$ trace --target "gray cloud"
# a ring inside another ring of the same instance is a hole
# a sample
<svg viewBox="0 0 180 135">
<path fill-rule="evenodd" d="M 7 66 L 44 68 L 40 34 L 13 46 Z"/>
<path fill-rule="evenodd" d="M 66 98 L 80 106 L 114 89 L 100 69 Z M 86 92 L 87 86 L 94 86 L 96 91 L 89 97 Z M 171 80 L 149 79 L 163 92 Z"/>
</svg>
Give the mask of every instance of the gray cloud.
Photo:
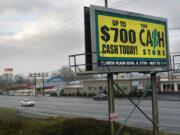
<svg viewBox="0 0 180 135">
<path fill-rule="evenodd" d="M 59 1 L 49 0 L 7 0 L 5 1 L 0 1 L 0 52 L 1 62 L 0 71 L 3 72 L 3 68 L 7 66 L 12 66 L 17 73 L 24 73 L 46 71 L 50 71 L 55 70 L 63 65 L 68 64 L 68 55 L 78 53 L 84 53 L 84 34 L 83 7 L 84 5 L 95 4 L 103 6 L 105 1 L 99 0 L 82 1 L 76 0 L 63 0 Z M 180 27 L 180 17 L 179 13 L 180 1 L 178 0 L 171 1 L 167 0 L 153 0 L 149 1 L 145 0 L 109 0 L 109 7 L 114 8 L 156 16 L 168 18 L 170 28 L 176 28 Z M 180 40 L 180 30 L 169 30 L 170 44 L 170 52 L 180 50 L 179 44 Z"/>
<path fill-rule="evenodd" d="M 0 12 L 16 12 L 20 13 L 31 12 L 33 10 L 47 10 L 51 7 L 51 3 L 49 1 L 45 0 L 41 1 L 43 0 L 12 0 L 14 1 L 10 0 L 5 0 L 7 1 L 0 1 Z"/>
</svg>

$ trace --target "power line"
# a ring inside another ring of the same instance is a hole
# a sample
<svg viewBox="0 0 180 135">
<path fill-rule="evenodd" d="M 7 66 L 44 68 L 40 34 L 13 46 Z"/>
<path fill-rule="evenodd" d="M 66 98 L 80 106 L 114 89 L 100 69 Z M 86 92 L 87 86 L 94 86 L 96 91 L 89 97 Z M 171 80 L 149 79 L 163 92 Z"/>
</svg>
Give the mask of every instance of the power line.
<svg viewBox="0 0 180 135">
<path fill-rule="evenodd" d="M 19 49 L 17 49 L 14 51 L 18 50 L 17 51 L 21 49 L 28 48 L 26 49 L 35 48 L 42 45 L 43 44 L 41 44 L 34 46 L 33 45 L 29 46 L 24 46 L 24 44 L 27 44 L 34 41 L 37 37 L 37 39 L 42 38 L 44 37 L 40 37 L 40 36 L 45 35 L 46 37 L 45 33 L 50 31 L 47 30 L 46 32 L 42 33 L 42 35 L 40 33 L 39 36 L 34 37 L 33 38 L 19 44 L 23 44 L 23 47 L 19 47 Z M 65 35 L 63 34 L 69 30 L 69 28 L 66 29 L 60 32 L 56 31 L 52 33 L 50 33 L 54 35 L 50 35 L 48 38 L 44 39 L 43 38 L 43 42 L 45 42 L 47 40 L 52 40 L 52 38 L 55 38 L 57 36 L 61 36 L 61 37 L 58 38 L 62 38 L 62 36 L 63 35 Z M 127 2 L 124 4 L 128 4 L 133 3 L 139 1 L 137 0 L 133 1 L 127 3 Z M 42 40 L 38 40 L 40 41 L 35 41 L 37 42 L 41 42 Z M 70 20 L 72 19 L 71 17 Z M 74 22 L 73 24 L 75 24 Z M 117 5 L 117 2 L 116 3 Z"/>
<path fill-rule="evenodd" d="M 30 48 L 30 46 L 25 46 L 25 44 L 27 44 L 31 42 L 40 38 L 42 38 L 42 34 L 44 37 L 45 33 L 44 35 L 45 32 L 47 33 L 48 31 L 48 30 L 44 32 L 44 33 L 39 34 L 39 35 L 27 40 L 23 42 L 19 43 L 19 45 L 22 45 L 18 47 L 13 50 L 5 50 L 5 54 L 6 53 L 9 51 L 11 52 L 14 51 L 12 52 L 17 51 L 23 48 Z M 70 27 L 66 28 L 68 29 L 63 29 L 63 27 L 64 27 L 70 23 L 74 22 L 74 20 L 72 19 L 75 19 L 71 17 L 69 20 L 67 19 L 68 24 L 67 22 L 64 26 L 61 26 L 63 31 L 58 33 L 59 34 L 55 34 L 57 33 L 59 29 L 58 29 L 54 32 L 50 34 L 53 34 L 60 35 L 61 34 L 68 30 L 69 30 Z M 74 18 L 76 19 L 77 19 L 79 18 Z M 49 36 L 52 37 L 52 36 L 53 35 Z M 79 13 L 78 16 L 80 15 Z M 72 23 L 74 24 L 76 23 Z M 43 40 L 45 40 L 44 38 Z M 18 45 L 17 43 L 16 45 Z"/>
<path fill-rule="evenodd" d="M 171 28 L 167 28 L 170 30 L 180 30 L 180 27 L 173 27 Z"/>
<path fill-rule="evenodd" d="M 43 36 L 48 36 L 45 34 L 49 33 L 49 30 L 53 28 L 50 28 L 45 31 L 31 38 L 19 43 L 14 44 L 16 45 L 20 45 L 14 49 L 14 51 L 24 48 L 30 48 L 30 46 L 26 47 L 26 43 L 27 44 L 34 41 L 34 40 L 38 40 L 39 38 L 43 38 Z M 59 27 L 59 25 L 58 25 L 54 27 L 52 27 L 56 30 L 52 33 L 50 34 L 54 34 L 59 31 L 60 28 L 63 29 L 63 27 L 66 27 L 64 26 Z M 71 17 L 69 17 L 66 19 L 64 19 L 68 22 L 70 22 L 72 20 L 74 23 L 74 19 L 71 15 Z M 80 12 L 82 12 L 78 10 L 78 12 L 75 12 L 75 16 L 80 16 Z M 7 50 L 2 50 L 4 51 L 0 53 L 2 54 L 3 52 L 7 53 L 9 50 L 8 48 Z M 66 11 L 66 13 L 71 12 L 72 14 L 72 11 Z M 84 4 L 85 0 L 84 2 L 83 0 L 83 6 Z M 75 9 L 77 8 L 72 8 Z M 76 17 L 75 19 L 77 19 Z"/>
<path fill-rule="evenodd" d="M 172 52 L 169 54 L 180 54 L 180 52 Z"/>
<path fill-rule="evenodd" d="M 49 33 L 49 29 L 41 33 L 36 36 L 29 39 L 20 43 L 15 44 L 18 45 L 18 44 L 22 46 L 19 46 L 13 50 L 11 50 L 9 51 L 12 52 L 13 51 L 13 53 L 23 48 L 28 48 L 26 49 L 31 48 L 33 48 L 32 44 L 31 46 L 26 46 L 26 44 L 27 44 L 34 41 L 39 39 L 39 38 L 43 38 L 44 35 L 47 36 L 46 33 Z M 55 38 L 53 37 L 58 36 L 62 34 L 63 35 L 61 31 L 60 33 L 58 33 L 55 35 L 49 35 L 51 36 L 47 38 L 49 39 L 50 37 Z M 10 49 L 4 50 L 5 53 L 7 54 L 7 53 L 9 50 Z M 59 28 L 59 27 L 56 26 L 55 29 L 56 27 L 58 32 Z M 52 33 L 50 34 L 55 34 L 56 32 L 56 31 Z M 46 38 L 47 39 L 43 39 L 43 41 L 48 39 Z M 39 40 L 40 43 L 42 40 Z M 64 32 L 67 30 L 62 31 Z M 72 19 L 71 17 L 70 20 Z M 37 42 L 39 41 L 35 41 Z"/>
<path fill-rule="evenodd" d="M 62 50 L 65 54 L 67 51 L 73 50 L 71 49 L 77 46 L 75 45 L 79 45 L 80 42 L 82 42 L 81 38 L 80 40 L 74 41 L 71 43 L 65 45 L 67 46 L 71 46 L 70 49 L 70 50 L 65 49 L 67 48 L 61 49 L 61 52 Z M 57 53 L 53 53 L 53 56 L 58 56 L 63 54 L 59 52 L 58 52 Z"/>
<path fill-rule="evenodd" d="M 116 7 L 130 5 L 128 4 L 133 4 L 139 1 L 140 0 L 132 0 L 132 1 L 121 3 L 122 1 L 116 3 L 117 6 L 113 6 L 114 4 L 112 6 L 116 8 Z M 119 4 L 119 5 L 118 6 L 118 4 Z"/>
<path fill-rule="evenodd" d="M 117 0 L 119 1 L 113 3 L 109 3 L 111 7 L 111 5 L 114 5 L 119 4 L 121 2 L 125 2 L 125 0 L 119 0 L 121 1 Z"/>
<path fill-rule="evenodd" d="M 56 25 L 56 26 L 49 28 L 46 30 L 42 32 L 37 35 L 36 35 L 33 37 L 22 42 L 18 43 L 16 43 L 16 45 L 21 44 L 23 44 L 27 42 L 31 41 L 35 39 L 37 39 L 41 36 L 45 35 L 46 33 L 50 33 L 50 29 L 51 31 L 55 31 L 55 32 L 59 30 L 59 29 L 63 27 L 59 25 Z M 70 17 L 65 20 L 74 20 L 72 19 L 74 18 Z M 78 13 L 79 13 L 79 12 L 78 11 Z M 54 30 L 51 30 L 52 29 Z"/>
<path fill-rule="evenodd" d="M 10 53 L 11 55 L 12 56 L 23 49 L 24 49 L 28 50 L 26 49 L 37 48 L 38 46 L 42 46 L 44 44 L 39 44 L 33 47 L 32 45 L 30 46 L 24 46 L 20 48 L 13 50 L 9 50 L 9 52 L 6 52 L 6 55 L 0 55 L 1 58 L 4 56 L 8 55 L 8 57 Z M 48 36 L 47 38 L 40 41 L 36 41 L 36 43 L 39 42 L 43 41 L 44 43 L 47 39 L 48 41 L 51 40 L 53 38 L 57 37 L 57 36 L 61 36 L 66 32 L 73 27 L 74 27 L 73 24 L 70 28 L 69 26 L 68 29 L 64 29 L 64 31 L 62 31 L 59 33 L 53 36 L 52 34 L 49 38 Z M 58 37 L 60 38 L 61 38 L 63 37 Z"/>
<path fill-rule="evenodd" d="M 73 26 L 81 23 L 79 22 L 75 22 L 77 23 L 73 23 L 75 24 L 71 26 L 67 27 L 69 28 L 63 29 L 63 31 L 58 32 L 58 31 L 54 33 L 52 33 L 52 34 L 48 36 L 48 35 L 43 36 L 45 37 L 41 37 L 45 39 L 40 39 L 37 41 L 33 41 L 36 42 L 36 44 L 40 42 L 44 42 L 52 40 L 54 38 L 58 37 L 60 40 L 63 36 L 63 34 L 64 36 L 66 32 L 70 32 L 67 30 L 71 30 L 70 29 L 75 27 Z M 36 48 L 40 46 L 42 46 L 42 44 L 39 44 L 35 46 L 33 45 L 29 46 L 25 46 L 29 49 L 32 48 Z"/>
</svg>

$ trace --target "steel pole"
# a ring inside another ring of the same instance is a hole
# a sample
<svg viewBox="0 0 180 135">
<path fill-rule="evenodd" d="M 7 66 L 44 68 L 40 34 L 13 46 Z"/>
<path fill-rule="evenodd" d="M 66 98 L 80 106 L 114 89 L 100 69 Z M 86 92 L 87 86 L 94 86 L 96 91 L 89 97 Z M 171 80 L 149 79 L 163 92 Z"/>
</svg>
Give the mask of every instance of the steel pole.
<svg viewBox="0 0 180 135">
<path fill-rule="evenodd" d="M 108 0 L 105 0 L 105 7 L 108 8 Z"/>
<path fill-rule="evenodd" d="M 114 101 L 114 97 L 113 82 L 113 74 L 112 73 L 108 73 L 107 76 L 108 90 L 108 104 L 109 116 L 110 130 L 110 135 L 114 135 L 115 131 L 114 133 L 114 120 L 113 122 L 110 118 L 110 114 L 115 112 Z"/>
<path fill-rule="evenodd" d="M 34 76 L 34 81 L 35 93 L 35 97 L 37 95 L 36 90 L 36 76 Z"/>
<path fill-rule="evenodd" d="M 171 64 L 170 63 L 171 67 L 171 69 L 172 67 L 174 72 L 175 67 L 175 63 L 174 56 L 173 54 L 173 66 L 171 62 L 171 57 L 170 58 L 170 62 Z"/>
<path fill-rule="evenodd" d="M 152 110 L 153 124 L 153 135 L 159 135 L 159 125 L 158 127 L 159 123 L 158 111 L 158 107 L 157 97 L 156 82 L 156 73 L 151 73 L 151 78 L 152 92 Z"/>
<path fill-rule="evenodd" d="M 43 86 L 43 97 L 45 95 L 45 91 L 44 84 L 44 75 L 42 76 Z"/>
<path fill-rule="evenodd" d="M 113 74 L 112 73 L 108 73 L 107 76 L 108 90 L 108 106 L 109 116 L 110 130 L 110 135 L 114 135 L 115 133 L 114 124 L 115 126 L 114 122 L 114 120 L 113 122 L 110 118 L 111 113 L 114 113 L 115 112 L 114 101 L 114 97 L 113 82 Z M 105 0 L 105 7 L 108 8 L 108 0 Z"/>
</svg>

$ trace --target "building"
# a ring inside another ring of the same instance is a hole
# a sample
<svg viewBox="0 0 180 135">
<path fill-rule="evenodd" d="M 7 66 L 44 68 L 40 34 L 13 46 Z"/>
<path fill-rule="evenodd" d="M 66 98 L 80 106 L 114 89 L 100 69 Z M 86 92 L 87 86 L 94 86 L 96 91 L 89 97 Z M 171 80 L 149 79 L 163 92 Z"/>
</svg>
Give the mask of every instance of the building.
<svg viewBox="0 0 180 135">
<path fill-rule="evenodd" d="M 180 92 L 180 75 L 176 74 L 170 76 L 166 76 L 160 77 L 160 92 Z"/>
<path fill-rule="evenodd" d="M 61 95 L 67 95 L 65 96 L 71 95 L 75 96 L 79 94 L 82 95 L 96 95 L 100 93 L 107 93 L 108 91 L 107 80 L 105 79 L 90 79 L 88 80 L 74 81 L 66 84 L 64 87 L 62 92 Z M 129 94 L 133 91 L 137 90 L 141 90 L 150 89 L 150 79 L 146 78 L 141 78 L 143 79 L 118 79 L 114 80 L 120 87 L 123 90 L 128 94 Z M 115 94 L 121 94 L 121 92 L 115 87 L 114 86 L 115 90 Z"/>
<path fill-rule="evenodd" d="M 50 78 L 46 80 L 45 79 L 44 86 L 44 90 L 45 94 L 57 93 L 58 96 L 60 92 L 61 91 L 65 84 L 64 80 L 60 77 L 52 77 Z M 9 92 L 10 95 L 17 95 L 21 96 L 19 95 L 26 96 L 34 96 L 35 94 L 35 85 L 33 84 L 16 84 L 18 85 L 14 85 Z M 42 95 L 43 93 L 43 84 L 42 79 L 39 81 L 37 81 L 36 86 L 36 94 L 38 95 Z"/>
<path fill-rule="evenodd" d="M 32 87 L 35 87 L 31 84 L 18 84 L 14 85 L 11 89 L 10 91 L 9 89 L 9 95 L 22 96 L 20 95 L 25 96 L 30 96 L 34 95 L 34 88 Z"/>
<path fill-rule="evenodd" d="M 68 83 L 63 87 L 63 88 L 60 93 L 61 96 L 69 96 L 67 95 L 72 96 L 78 96 L 78 94 L 83 94 L 84 92 L 83 81 L 73 81 Z"/>
<path fill-rule="evenodd" d="M 53 91 L 48 91 L 48 93 L 52 93 L 53 92 L 57 93 L 58 96 L 59 94 L 64 87 L 66 83 L 62 77 L 60 77 L 54 76 L 56 77 L 52 77 L 46 80 L 45 83 L 45 87 L 49 87 L 53 88 Z"/>
<path fill-rule="evenodd" d="M 102 79 L 91 79 L 78 81 L 66 82 L 60 77 L 52 77 L 48 79 L 45 82 L 44 86 L 45 94 L 57 93 L 58 96 L 91 96 L 96 95 L 100 93 L 108 93 L 107 80 L 106 78 Z M 114 82 L 118 84 L 122 90 L 123 90 L 128 94 L 130 94 L 136 91 L 138 91 L 142 92 L 145 90 L 150 90 L 151 88 L 151 81 L 149 77 L 140 78 L 136 79 L 135 78 L 131 79 L 128 78 L 114 79 Z M 163 92 L 170 92 L 174 93 L 176 92 L 180 92 L 180 75 L 176 74 L 177 75 L 169 76 L 168 75 L 162 76 L 161 74 L 161 77 L 157 76 L 157 91 L 162 93 Z M 9 91 L 10 96 L 11 95 L 34 95 L 35 93 L 34 87 L 31 83 L 31 85 L 23 84 L 18 85 L 14 86 L 13 90 Z M 39 85 L 38 89 L 37 94 L 42 94 L 42 85 Z M 115 91 L 115 95 L 121 94 L 121 92 L 115 87 L 114 86 Z"/>
</svg>

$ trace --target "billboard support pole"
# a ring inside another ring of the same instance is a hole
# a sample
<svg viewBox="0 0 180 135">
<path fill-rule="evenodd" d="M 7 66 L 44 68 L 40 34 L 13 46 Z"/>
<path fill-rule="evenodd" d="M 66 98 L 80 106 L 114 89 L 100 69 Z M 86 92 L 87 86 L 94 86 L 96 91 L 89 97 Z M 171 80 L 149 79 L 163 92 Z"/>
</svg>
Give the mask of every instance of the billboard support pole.
<svg viewBox="0 0 180 135">
<path fill-rule="evenodd" d="M 114 97 L 113 82 L 113 74 L 112 73 L 108 73 L 107 76 L 108 90 L 108 104 L 109 116 L 110 130 L 110 135 L 114 135 L 115 131 L 113 130 L 115 129 L 114 126 L 115 124 L 113 120 L 111 120 L 110 115 L 115 112 L 114 101 Z M 105 7 L 108 8 L 108 0 L 105 0 Z"/>
<path fill-rule="evenodd" d="M 153 125 L 153 135 L 159 135 L 159 125 L 158 127 L 159 123 L 158 111 L 158 107 L 157 97 L 156 82 L 156 73 L 151 73 L 151 77 L 152 91 L 152 111 Z"/>
<path fill-rule="evenodd" d="M 108 90 L 108 104 L 109 116 L 110 130 L 110 135 L 114 135 L 115 131 L 114 130 L 114 121 L 112 121 L 110 117 L 111 113 L 114 113 L 115 112 L 114 101 L 114 97 L 113 82 L 113 74 L 112 73 L 108 73 L 107 76 Z M 105 0 L 105 7 L 108 8 L 108 0 Z"/>
<path fill-rule="evenodd" d="M 110 119 L 111 114 L 115 112 L 114 101 L 114 97 L 113 82 L 113 74 L 112 73 L 108 73 L 107 76 L 108 90 L 108 104 L 109 116 L 110 130 L 110 135 L 114 135 L 115 131 L 114 133 L 114 121 Z"/>
</svg>

